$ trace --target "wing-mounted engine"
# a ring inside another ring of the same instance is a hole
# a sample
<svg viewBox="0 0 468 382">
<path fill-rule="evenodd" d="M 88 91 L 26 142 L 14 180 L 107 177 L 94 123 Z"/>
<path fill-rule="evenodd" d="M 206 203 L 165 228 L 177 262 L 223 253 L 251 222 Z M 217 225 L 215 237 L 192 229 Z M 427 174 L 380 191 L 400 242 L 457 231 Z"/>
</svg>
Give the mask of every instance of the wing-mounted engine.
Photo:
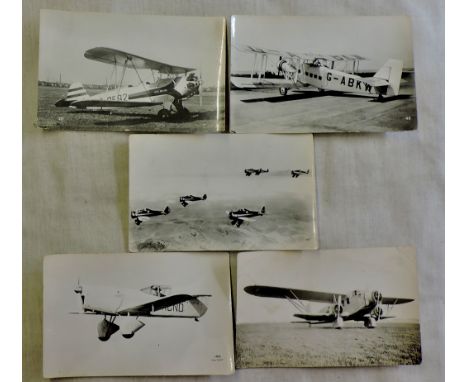
<svg viewBox="0 0 468 382">
<path fill-rule="evenodd" d="M 141 292 L 158 297 L 164 297 L 170 295 L 171 289 L 171 287 L 164 285 L 159 285 L 155 284 L 141 289 Z"/>
<path fill-rule="evenodd" d="M 288 60 L 281 57 L 280 58 L 278 64 L 278 71 L 282 73 L 286 79 L 293 81 L 295 81 L 296 80 L 298 71 L 297 66 L 292 60 Z"/>
</svg>

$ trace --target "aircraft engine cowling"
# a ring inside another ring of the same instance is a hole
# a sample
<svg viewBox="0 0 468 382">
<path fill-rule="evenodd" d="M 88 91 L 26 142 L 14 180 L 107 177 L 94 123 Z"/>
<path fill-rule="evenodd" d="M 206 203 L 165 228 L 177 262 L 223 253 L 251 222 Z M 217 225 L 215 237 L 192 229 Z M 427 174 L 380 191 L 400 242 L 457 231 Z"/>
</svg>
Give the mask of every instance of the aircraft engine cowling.
<svg viewBox="0 0 468 382">
<path fill-rule="evenodd" d="M 285 77 L 290 78 L 291 78 L 296 75 L 297 69 L 292 63 L 287 61 L 288 60 L 280 59 L 280 61 L 278 63 L 278 70 L 283 73 Z"/>
<path fill-rule="evenodd" d="M 379 304 L 382 300 L 382 294 L 378 291 L 376 290 L 371 293 L 371 299 L 374 303 Z"/>
<path fill-rule="evenodd" d="M 128 318 L 130 319 L 125 319 L 123 324 L 122 325 L 121 333 L 124 338 L 132 338 L 135 333 L 145 326 L 145 324 L 141 321 L 137 319 L 133 318 Z"/>
</svg>

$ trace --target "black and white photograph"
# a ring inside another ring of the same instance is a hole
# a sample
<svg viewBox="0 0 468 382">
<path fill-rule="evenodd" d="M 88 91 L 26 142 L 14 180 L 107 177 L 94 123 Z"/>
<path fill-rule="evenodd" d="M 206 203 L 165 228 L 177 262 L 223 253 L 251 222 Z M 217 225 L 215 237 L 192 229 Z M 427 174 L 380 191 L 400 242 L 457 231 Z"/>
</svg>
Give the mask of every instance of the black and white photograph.
<svg viewBox="0 0 468 382">
<path fill-rule="evenodd" d="M 129 247 L 131 252 L 151 251 L 206 250 L 225 250 L 229 251 L 279 249 L 314 249 L 318 247 L 316 220 L 316 205 L 313 136 L 309 135 L 260 135 L 208 134 L 204 135 L 131 135 L 129 161 Z"/>
<path fill-rule="evenodd" d="M 239 133 L 296 133 L 375 132 L 410 130 L 417 129 L 417 120 L 411 19 L 405 16 L 359 17 L 302 17 L 280 16 L 232 16 L 230 30 L 230 130 Z"/>
<path fill-rule="evenodd" d="M 231 374 L 234 370 L 231 296 L 230 285 L 229 257 L 227 253 L 173 253 L 169 256 L 162 254 L 142 254 L 137 256 L 129 254 L 53 255 L 44 259 L 43 368 L 45 378 L 80 376 L 167 375 L 188 375 Z"/>
<path fill-rule="evenodd" d="M 261 252 L 239 253 L 237 260 L 236 348 L 236 368 L 285 367 L 335 367 L 413 365 L 421 363 L 421 351 L 418 286 L 416 263 L 416 254 L 413 247 L 399 248 L 384 248 L 325 250 L 310 252 Z"/>
<path fill-rule="evenodd" d="M 225 45 L 225 19 L 221 17 L 196 17 L 87 13 L 41 10 L 38 81 L 38 127 L 83 130 L 138 131 L 181 133 L 204 133 L 224 131 Z"/>
</svg>

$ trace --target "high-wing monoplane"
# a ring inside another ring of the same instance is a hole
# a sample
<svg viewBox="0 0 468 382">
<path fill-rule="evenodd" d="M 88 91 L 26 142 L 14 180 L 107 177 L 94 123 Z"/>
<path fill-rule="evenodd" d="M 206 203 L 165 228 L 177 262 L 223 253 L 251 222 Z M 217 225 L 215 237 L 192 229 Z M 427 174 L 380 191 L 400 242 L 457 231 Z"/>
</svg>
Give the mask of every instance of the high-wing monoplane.
<svg viewBox="0 0 468 382">
<path fill-rule="evenodd" d="M 258 176 L 263 173 L 268 173 L 269 171 L 269 169 L 265 169 L 259 168 L 260 169 L 249 168 L 244 170 L 246 176 L 250 176 L 253 174 L 257 176 Z"/>
<path fill-rule="evenodd" d="M 168 215 L 171 211 L 168 205 L 163 211 L 155 210 L 153 210 L 149 208 L 140 209 L 135 211 L 131 211 L 131 218 L 134 219 L 136 225 L 140 225 L 143 221 L 146 221 L 150 219 L 148 218 L 164 215 Z"/>
<path fill-rule="evenodd" d="M 195 196 L 191 195 L 183 196 L 180 197 L 179 200 L 183 207 L 189 206 L 188 205 L 193 202 L 205 200 L 207 199 L 207 195 L 205 194 L 202 196 Z"/>
<path fill-rule="evenodd" d="M 111 65 L 113 68 L 112 75 L 115 75 L 116 83 L 112 86 L 108 86 L 106 91 L 93 95 L 89 95 L 81 83 L 77 82 L 70 85 L 66 96 L 55 103 L 56 107 L 69 107 L 81 109 L 99 110 L 126 107 L 136 107 L 162 105 L 162 109 L 158 113 L 159 119 L 166 119 L 172 115 L 188 115 L 188 111 L 181 102 L 199 93 L 201 82 L 195 73 L 196 69 L 172 65 L 142 57 L 115 49 L 103 47 L 96 47 L 85 52 L 84 56 L 89 59 Z M 135 70 L 140 82 L 137 86 L 122 86 L 123 81 L 127 70 Z M 143 81 L 139 71 L 150 70 L 153 82 Z M 121 74 L 118 73 L 121 66 Z"/>
<path fill-rule="evenodd" d="M 260 297 L 285 299 L 302 313 L 294 314 L 294 316 L 304 321 L 296 321 L 300 323 L 314 324 L 331 323 L 335 328 L 340 329 L 344 326 L 344 321 L 358 321 L 363 322 L 366 328 L 375 328 L 377 321 L 394 317 L 384 314 L 382 306 L 387 305 L 389 308 L 394 305 L 408 303 L 414 300 L 410 298 L 388 297 L 384 297 L 379 290 L 369 291 L 355 290 L 348 294 L 323 292 L 279 287 L 256 285 L 244 287 L 244 291 L 249 294 Z M 307 307 L 303 301 L 325 303 L 328 305 L 315 314 L 310 314 Z"/>
<path fill-rule="evenodd" d="M 299 177 L 299 176 L 304 174 L 306 175 L 310 173 L 310 171 L 309 169 L 305 170 L 298 169 L 296 170 L 292 170 L 291 173 L 292 177 L 295 178 Z"/>
<path fill-rule="evenodd" d="M 239 227 L 246 221 L 255 221 L 254 217 L 262 216 L 264 215 L 266 210 L 264 205 L 260 211 L 254 211 L 247 209 L 241 209 L 233 211 L 226 211 L 228 217 L 231 221 L 231 225 L 235 225 Z"/>
<path fill-rule="evenodd" d="M 388 60 L 372 77 L 362 77 L 355 74 L 358 70 L 360 61 L 366 59 L 359 55 L 336 55 L 304 54 L 260 48 L 251 46 L 237 46 L 238 50 L 249 53 L 254 54 L 254 62 L 250 78 L 231 76 L 231 81 L 237 88 L 279 88 L 280 95 L 286 95 L 290 89 L 301 90 L 316 89 L 320 91 L 333 91 L 347 93 L 354 93 L 367 96 L 377 97 L 381 100 L 385 96 L 397 96 L 399 92 L 403 64 L 402 60 L 392 59 Z M 277 73 L 271 78 L 266 78 L 268 57 L 272 57 L 276 64 Z M 257 69 L 257 59 L 260 55 L 260 65 Z"/>
<path fill-rule="evenodd" d="M 124 338 L 132 338 L 135 333 L 146 325 L 140 318 L 145 317 L 151 318 L 158 317 L 190 318 L 196 321 L 205 314 L 208 308 L 199 298 L 211 296 L 206 294 L 193 295 L 189 294 L 170 294 L 170 286 L 152 285 L 139 290 L 132 289 L 82 285 L 78 282 L 73 292 L 80 296 L 81 311 L 75 314 L 98 315 L 103 316 L 103 320 L 99 322 L 97 328 L 99 340 L 106 341 L 116 332 L 120 329 Z M 115 322 L 119 320 L 120 326 Z"/>
</svg>

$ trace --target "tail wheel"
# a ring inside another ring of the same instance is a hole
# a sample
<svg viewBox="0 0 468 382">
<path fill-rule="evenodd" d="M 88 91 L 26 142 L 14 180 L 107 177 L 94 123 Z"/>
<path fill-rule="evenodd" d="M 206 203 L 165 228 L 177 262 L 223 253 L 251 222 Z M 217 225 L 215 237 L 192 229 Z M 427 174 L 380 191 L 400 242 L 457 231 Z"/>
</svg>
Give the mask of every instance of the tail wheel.
<svg viewBox="0 0 468 382">
<path fill-rule="evenodd" d="M 282 96 L 286 96 L 288 92 L 288 89 L 283 87 L 279 88 L 279 91 Z"/>
<path fill-rule="evenodd" d="M 166 109 L 161 109 L 158 113 L 157 115 L 160 120 L 166 120 L 171 116 L 170 112 Z"/>
</svg>

